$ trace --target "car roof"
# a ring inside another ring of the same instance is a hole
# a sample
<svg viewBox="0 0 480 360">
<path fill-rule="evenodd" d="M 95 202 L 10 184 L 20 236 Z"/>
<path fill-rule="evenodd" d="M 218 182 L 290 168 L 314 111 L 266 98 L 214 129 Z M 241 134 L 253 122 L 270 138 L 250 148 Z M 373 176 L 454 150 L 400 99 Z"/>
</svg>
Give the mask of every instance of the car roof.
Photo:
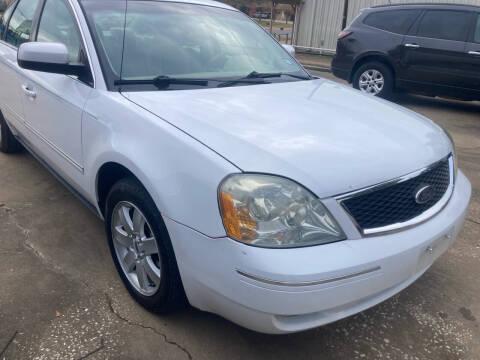
<svg viewBox="0 0 480 360">
<path fill-rule="evenodd" d="M 480 6 L 473 5 L 467 4 L 441 3 L 404 3 L 402 4 L 394 4 L 380 5 L 374 6 L 369 8 L 369 10 L 392 9 L 406 9 L 419 8 L 426 9 L 430 8 L 437 9 L 446 9 L 457 10 L 461 9 L 463 10 L 480 11 Z"/>
<path fill-rule="evenodd" d="M 238 10 L 227 4 L 221 2 L 210 0 L 147 0 L 150 1 L 157 1 L 162 2 L 160 1 L 168 2 L 185 3 L 189 3 L 194 4 L 211 6 L 223 8 L 238 11 Z"/>
<path fill-rule="evenodd" d="M 192 4 L 209 6 L 227 9 L 230 10 L 239 11 L 239 10 L 227 4 L 218 1 L 210 0 L 143 0 L 146 1 L 167 2 L 178 3 Z M 77 0 L 78 2 L 82 2 L 82 0 Z M 135 0 L 126 0 L 129 1 L 137 1 Z M 117 0 L 120 1 L 126 1 L 124 0 Z"/>
</svg>

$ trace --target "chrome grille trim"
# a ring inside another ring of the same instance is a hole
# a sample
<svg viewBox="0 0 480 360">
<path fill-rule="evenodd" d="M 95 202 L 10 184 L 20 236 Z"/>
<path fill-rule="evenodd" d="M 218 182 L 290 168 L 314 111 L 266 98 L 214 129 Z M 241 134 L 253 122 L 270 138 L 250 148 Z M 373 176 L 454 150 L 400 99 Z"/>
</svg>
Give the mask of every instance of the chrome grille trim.
<svg viewBox="0 0 480 360">
<path fill-rule="evenodd" d="M 419 225 L 427 221 L 441 211 L 448 203 L 453 193 L 455 176 L 454 171 L 454 163 L 453 154 L 449 155 L 434 163 L 424 168 L 392 180 L 351 192 L 338 195 L 334 197 L 342 207 L 358 230 L 363 237 L 368 237 L 382 235 L 402 231 Z M 419 176 L 433 169 L 448 158 L 449 165 L 450 181 L 447 189 L 443 197 L 434 205 L 418 216 L 407 221 L 396 223 L 381 227 L 375 228 L 362 228 L 353 217 L 343 203 L 345 200 L 366 194 L 399 184 Z"/>
</svg>

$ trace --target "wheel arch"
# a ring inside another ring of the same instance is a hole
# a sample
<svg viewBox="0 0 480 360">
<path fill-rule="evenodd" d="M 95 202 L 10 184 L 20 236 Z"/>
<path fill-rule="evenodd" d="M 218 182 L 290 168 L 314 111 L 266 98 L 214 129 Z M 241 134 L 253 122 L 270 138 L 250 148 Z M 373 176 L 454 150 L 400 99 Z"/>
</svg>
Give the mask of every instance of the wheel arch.
<svg viewBox="0 0 480 360">
<path fill-rule="evenodd" d="M 118 162 L 110 161 L 102 164 L 99 168 L 96 175 L 95 185 L 97 204 L 102 216 L 105 216 L 105 210 L 106 200 L 111 188 L 121 179 L 129 177 L 133 178 L 141 184 L 145 188 L 148 193 L 150 193 L 147 187 L 135 173 L 126 166 Z"/>
<path fill-rule="evenodd" d="M 352 83 L 354 79 L 354 76 L 359 67 L 369 62 L 379 62 L 383 64 L 388 67 L 392 72 L 395 80 L 396 74 L 395 68 L 390 60 L 386 54 L 380 53 L 366 53 L 360 57 L 356 60 L 354 65 L 350 74 L 349 82 Z"/>
</svg>

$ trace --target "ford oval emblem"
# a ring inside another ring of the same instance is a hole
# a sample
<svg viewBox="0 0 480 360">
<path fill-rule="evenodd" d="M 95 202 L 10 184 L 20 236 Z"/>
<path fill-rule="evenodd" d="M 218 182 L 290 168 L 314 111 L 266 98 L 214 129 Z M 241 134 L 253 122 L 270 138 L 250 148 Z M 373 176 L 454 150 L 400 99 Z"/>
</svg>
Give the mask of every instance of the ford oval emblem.
<svg viewBox="0 0 480 360">
<path fill-rule="evenodd" d="M 424 204 L 432 200 L 434 196 L 435 192 L 434 188 L 430 185 L 424 185 L 419 188 L 415 193 L 415 200 L 417 204 Z"/>
</svg>

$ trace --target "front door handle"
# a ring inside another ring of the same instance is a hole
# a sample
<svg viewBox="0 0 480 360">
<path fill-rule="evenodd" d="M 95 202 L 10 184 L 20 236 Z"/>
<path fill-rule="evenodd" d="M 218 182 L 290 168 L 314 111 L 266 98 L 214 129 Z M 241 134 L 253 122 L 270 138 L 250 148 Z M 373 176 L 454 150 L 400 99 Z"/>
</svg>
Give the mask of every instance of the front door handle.
<svg viewBox="0 0 480 360">
<path fill-rule="evenodd" d="M 404 45 L 405 47 L 412 48 L 420 48 L 420 46 L 421 45 L 408 43 Z"/>
<path fill-rule="evenodd" d="M 31 98 L 36 98 L 37 95 L 36 92 L 30 89 L 29 88 L 27 85 L 22 85 L 22 89 L 25 94 L 26 95 Z"/>
<path fill-rule="evenodd" d="M 475 55 L 480 56 L 480 52 L 478 51 L 469 51 L 468 54 L 473 55 Z"/>
</svg>

